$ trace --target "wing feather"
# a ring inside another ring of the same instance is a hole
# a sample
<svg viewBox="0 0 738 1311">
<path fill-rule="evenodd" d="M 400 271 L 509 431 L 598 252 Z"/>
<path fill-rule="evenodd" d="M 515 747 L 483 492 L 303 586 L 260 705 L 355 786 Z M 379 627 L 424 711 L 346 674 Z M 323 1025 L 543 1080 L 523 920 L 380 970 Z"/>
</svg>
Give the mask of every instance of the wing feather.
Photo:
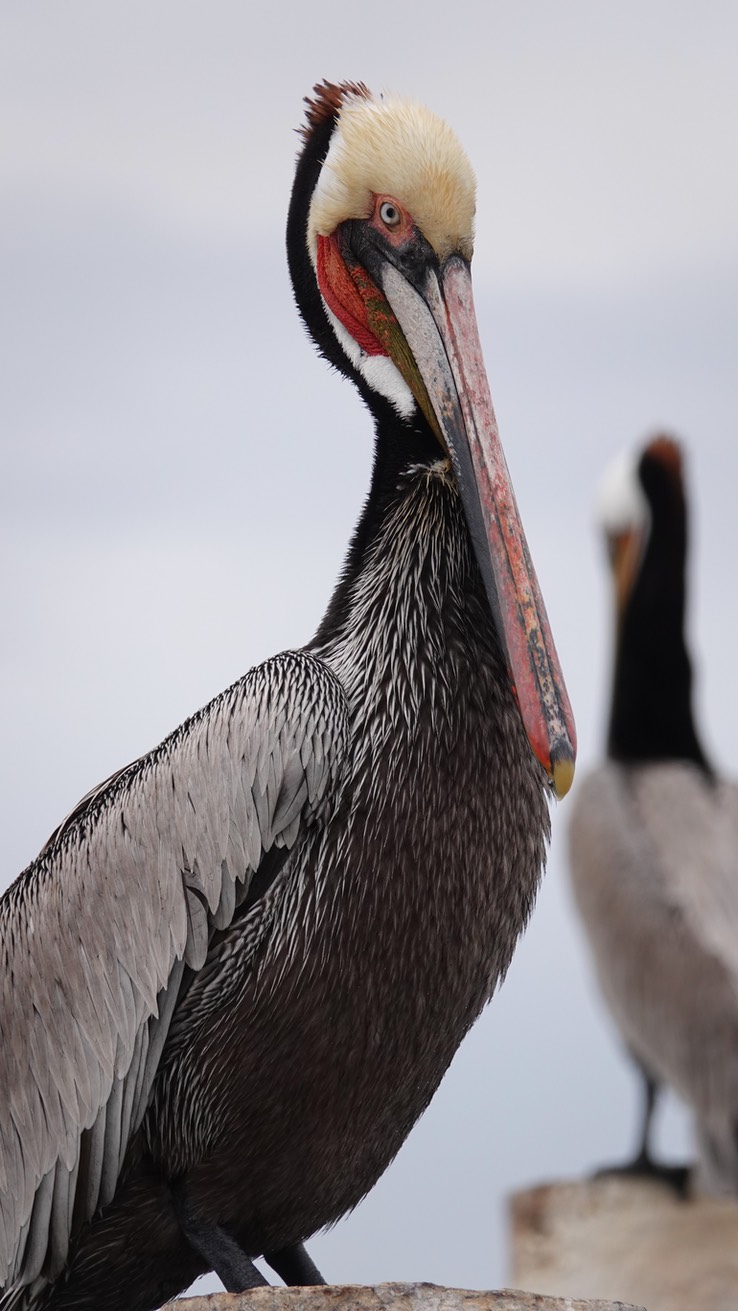
<svg viewBox="0 0 738 1311">
<path fill-rule="evenodd" d="M 253 876 L 272 847 L 293 845 L 303 825 L 321 821 L 327 806 L 337 799 L 349 727 L 344 695 L 332 672 L 307 653 L 287 653 L 253 670 L 148 754 L 87 795 L 58 829 L 37 859 L 0 900 L 0 1283 L 54 1277 L 65 1266 L 71 1230 L 112 1199 L 127 1147 L 146 1110 L 186 964 L 195 971 L 203 965 L 212 931 L 227 927 Z"/>
<path fill-rule="evenodd" d="M 667 1082 L 705 1119 L 738 1118 L 738 854 L 735 791 L 730 784 L 709 782 L 695 767 L 683 762 L 664 763 L 626 771 L 611 762 L 591 774 L 579 789 L 570 819 L 570 862 L 576 901 L 586 926 L 601 987 L 628 1045 L 654 1076 Z"/>
<path fill-rule="evenodd" d="M 187 934 L 184 952 L 184 959 L 187 966 L 196 971 L 200 969 L 206 960 L 211 920 L 208 914 L 208 909 L 204 897 L 198 888 L 189 885 L 185 877 L 185 894 L 187 917 Z"/>
<path fill-rule="evenodd" d="M 93 1126 L 83 1132 L 80 1141 L 80 1183 L 75 1201 L 75 1217 L 80 1223 L 94 1211 L 101 1193 L 101 1183 L 104 1164 L 104 1154 L 106 1115 L 106 1106 L 102 1105 Z"/>
<path fill-rule="evenodd" d="M 235 881 L 231 874 L 228 860 L 223 860 L 222 865 L 221 896 L 217 907 L 211 918 L 211 922 L 216 929 L 223 929 L 231 922 L 236 904 L 236 886 Z"/>
<path fill-rule="evenodd" d="M 40 1275 L 45 1259 L 48 1245 L 55 1176 L 56 1170 L 52 1169 L 44 1177 L 36 1192 L 27 1241 L 23 1257 L 24 1265 L 29 1281 Z"/>
</svg>

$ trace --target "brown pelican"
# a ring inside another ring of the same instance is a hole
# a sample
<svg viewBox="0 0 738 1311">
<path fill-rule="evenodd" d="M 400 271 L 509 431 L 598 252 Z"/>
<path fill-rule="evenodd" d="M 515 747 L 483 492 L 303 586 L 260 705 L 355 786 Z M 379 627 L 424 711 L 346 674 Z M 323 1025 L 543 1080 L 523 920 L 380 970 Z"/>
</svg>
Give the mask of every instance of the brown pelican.
<svg viewBox="0 0 738 1311">
<path fill-rule="evenodd" d="M 676 442 L 664 436 L 651 440 L 637 459 L 626 457 L 614 465 L 603 488 L 602 508 L 613 572 L 617 614 L 615 662 L 607 761 L 585 778 L 576 796 L 570 819 L 570 863 L 575 896 L 586 930 L 601 988 L 618 1026 L 645 1079 L 645 1111 L 641 1146 L 627 1171 L 656 1173 L 680 1186 L 687 1182 L 685 1169 L 655 1164 L 648 1141 L 658 1086 L 671 1085 L 694 1110 L 708 1172 L 734 1190 L 738 1189 L 738 833 L 738 787 L 717 778 L 701 744 L 693 717 L 691 666 L 684 635 L 687 515 L 681 450 Z"/>
<path fill-rule="evenodd" d="M 2 899 L 2 1043 L 0 1062 L 0 1278 L 8 1287 L 1 1307 L 147 1311 L 213 1268 L 232 1291 L 263 1282 L 251 1259 L 260 1255 L 289 1283 L 322 1282 L 302 1241 L 352 1208 L 377 1180 L 428 1103 L 461 1040 L 504 974 L 538 888 L 548 830 L 548 795 L 567 791 L 573 773 L 573 723 L 500 446 L 475 326 L 470 279 L 475 180 L 451 130 L 420 106 L 372 96 L 362 85 L 321 85 L 309 102 L 288 220 L 288 259 L 298 307 L 321 353 L 355 383 L 375 419 L 376 455 L 371 488 L 332 601 L 312 643 L 254 669 L 146 755 L 84 799 Z"/>
</svg>

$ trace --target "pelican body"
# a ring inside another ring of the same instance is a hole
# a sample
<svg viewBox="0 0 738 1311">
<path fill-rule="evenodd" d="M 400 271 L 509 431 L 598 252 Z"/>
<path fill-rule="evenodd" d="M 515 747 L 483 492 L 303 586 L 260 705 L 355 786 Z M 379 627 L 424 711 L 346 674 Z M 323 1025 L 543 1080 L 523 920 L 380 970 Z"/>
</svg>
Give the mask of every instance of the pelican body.
<svg viewBox="0 0 738 1311">
<path fill-rule="evenodd" d="M 692 668 L 685 638 L 687 510 L 681 450 L 673 440 L 661 436 L 648 444 L 635 461 L 619 462 L 607 482 L 603 511 L 614 577 L 617 613 L 615 662 L 607 761 L 585 778 L 576 795 L 570 819 L 570 865 L 576 901 L 584 923 L 602 991 L 626 1045 L 646 1078 L 646 1099 L 642 1139 L 635 1160 L 623 1169 L 659 1175 L 682 1188 L 688 1180 L 685 1169 L 657 1164 L 650 1148 L 651 1119 L 658 1088 L 665 1084 L 675 1089 L 694 1111 L 711 1183 L 738 1190 L 738 1154 L 735 1136 L 738 1109 L 738 787 L 717 777 L 702 747 L 692 709 Z"/>
<path fill-rule="evenodd" d="M 364 86 L 323 84 L 309 103 L 288 221 L 288 257 L 298 307 L 320 351 L 356 384 L 375 419 L 376 455 L 371 488 L 332 601 L 312 643 L 254 669 L 144 757 L 85 799 L 1 901 L 3 1049 L 0 1053 L 0 1270 L 8 1288 L 0 1307 L 150 1311 L 211 1268 L 235 1291 L 263 1281 L 252 1260 L 261 1255 L 290 1284 L 322 1281 L 302 1242 L 357 1204 L 381 1175 L 434 1093 L 460 1041 L 504 975 L 539 883 L 548 832 L 548 797 L 569 787 L 575 751 L 571 714 L 499 444 L 474 322 L 469 280 L 475 184 L 466 158 L 448 128 L 422 107 L 372 97 Z"/>
</svg>

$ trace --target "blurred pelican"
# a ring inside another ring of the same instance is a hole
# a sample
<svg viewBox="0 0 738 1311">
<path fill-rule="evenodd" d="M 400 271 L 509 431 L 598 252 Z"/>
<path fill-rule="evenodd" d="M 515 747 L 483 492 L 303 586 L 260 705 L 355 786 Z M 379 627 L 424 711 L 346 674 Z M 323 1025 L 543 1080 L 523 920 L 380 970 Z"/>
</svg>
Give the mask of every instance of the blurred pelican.
<svg viewBox="0 0 738 1311">
<path fill-rule="evenodd" d="M 660 435 L 636 457 L 624 457 L 610 469 L 602 488 L 601 511 L 613 575 L 616 613 L 614 674 L 606 761 L 587 776 L 576 794 L 570 820 L 570 865 L 576 901 L 584 923 L 602 991 L 622 1035 L 645 1080 L 645 1107 L 641 1140 L 635 1159 L 624 1170 L 655 1173 L 683 1187 L 687 1170 L 655 1164 L 649 1139 L 658 1086 L 670 1084 L 695 1112 L 707 1184 L 738 1192 L 738 788 L 717 776 L 702 746 L 693 715 L 691 663 L 685 638 L 687 511 L 683 459 L 678 442 Z"/>
</svg>

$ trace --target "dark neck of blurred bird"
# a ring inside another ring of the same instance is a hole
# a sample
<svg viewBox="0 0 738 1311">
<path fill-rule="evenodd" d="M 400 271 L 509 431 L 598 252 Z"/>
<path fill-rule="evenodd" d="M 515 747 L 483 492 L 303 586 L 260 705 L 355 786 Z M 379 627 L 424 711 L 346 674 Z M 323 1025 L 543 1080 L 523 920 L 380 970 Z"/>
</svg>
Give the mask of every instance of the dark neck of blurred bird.
<svg viewBox="0 0 738 1311">
<path fill-rule="evenodd" d="M 680 467 L 660 457 L 654 443 L 642 456 L 638 473 L 650 510 L 650 526 L 642 560 L 620 616 L 608 741 L 608 755 L 621 762 L 633 764 L 676 759 L 692 761 L 708 774 L 712 772 L 697 735 L 692 706 L 692 668 L 685 638 L 687 532 L 687 509 Z"/>
</svg>

